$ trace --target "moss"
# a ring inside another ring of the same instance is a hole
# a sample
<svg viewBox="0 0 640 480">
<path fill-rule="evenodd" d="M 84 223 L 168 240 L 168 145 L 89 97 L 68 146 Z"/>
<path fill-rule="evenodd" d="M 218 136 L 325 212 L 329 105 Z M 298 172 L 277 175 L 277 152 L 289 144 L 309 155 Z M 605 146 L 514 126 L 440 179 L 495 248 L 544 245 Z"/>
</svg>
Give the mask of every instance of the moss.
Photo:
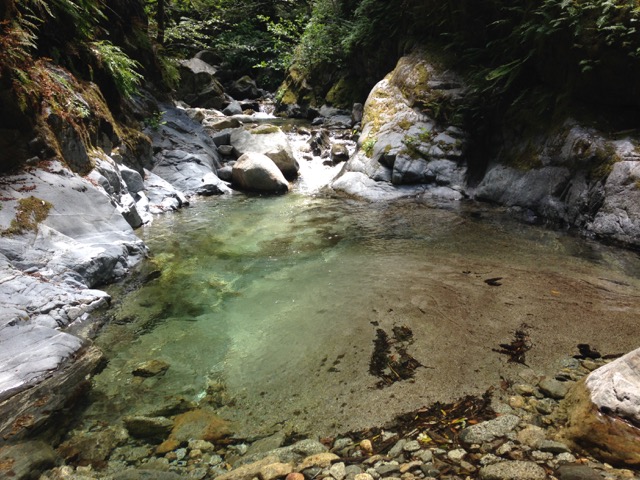
<svg viewBox="0 0 640 480">
<path fill-rule="evenodd" d="M 359 99 L 359 87 L 354 79 L 343 77 L 342 76 L 330 89 L 325 98 L 326 101 L 330 104 L 340 108 L 351 108 L 354 102 Z"/>
<path fill-rule="evenodd" d="M 539 153 L 532 142 L 529 142 L 522 151 L 509 154 L 507 164 L 512 167 L 522 171 L 527 171 L 542 168 L 543 165 Z"/>
<path fill-rule="evenodd" d="M 373 154 L 373 150 L 375 146 L 377 140 L 373 137 L 368 137 L 362 144 L 362 149 L 367 157 L 371 158 Z"/>
<path fill-rule="evenodd" d="M 251 134 L 271 134 L 280 132 L 280 128 L 278 126 L 267 124 L 265 124 L 252 129 L 248 130 Z"/>
<path fill-rule="evenodd" d="M 621 160 L 620 156 L 615 152 L 615 148 L 611 145 L 607 145 L 601 154 L 598 150 L 597 162 L 589 171 L 591 178 L 598 180 L 603 180 L 607 178 L 612 171 L 615 164 Z"/>
<path fill-rule="evenodd" d="M 404 119 L 397 123 L 399 128 L 400 128 L 405 131 L 410 129 L 413 124 L 410 120 L 406 119 Z"/>
<path fill-rule="evenodd" d="M 634 184 L 635 188 L 639 190 L 640 190 L 640 179 L 639 179 L 634 182 Z"/>
<path fill-rule="evenodd" d="M 39 224 L 46 219 L 53 204 L 33 196 L 19 200 L 15 218 L 11 222 L 10 226 L 2 232 L 2 235 L 11 235 L 24 233 L 28 231 L 37 231 Z"/>
</svg>

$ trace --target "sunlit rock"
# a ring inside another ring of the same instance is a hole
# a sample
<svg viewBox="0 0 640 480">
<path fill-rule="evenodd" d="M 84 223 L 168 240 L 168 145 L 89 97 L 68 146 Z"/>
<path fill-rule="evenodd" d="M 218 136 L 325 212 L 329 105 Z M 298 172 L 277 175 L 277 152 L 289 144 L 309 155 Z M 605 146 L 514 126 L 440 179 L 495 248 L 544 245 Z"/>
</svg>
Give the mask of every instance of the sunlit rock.
<svg viewBox="0 0 640 480">
<path fill-rule="evenodd" d="M 262 154 L 254 152 L 249 152 L 242 155 L 233 167 L 232 172 L 232 179 L 233 185 L 241 189 L 245 190 L 280 194 L 288 191 L 288 183 L 282 173 L 270 158 Z"/>
<path fill-rule="evenodd" d="M 594 371 L 583 381 L 578 382 L 571 390 L 565 399 L 568 416 L 567 428 L 564 433 L 565 437 L 610 463 L 634 466 L 640 465 L 640 429 L 635 425 L 640 425 L 640 348 Z"/>
</svg>

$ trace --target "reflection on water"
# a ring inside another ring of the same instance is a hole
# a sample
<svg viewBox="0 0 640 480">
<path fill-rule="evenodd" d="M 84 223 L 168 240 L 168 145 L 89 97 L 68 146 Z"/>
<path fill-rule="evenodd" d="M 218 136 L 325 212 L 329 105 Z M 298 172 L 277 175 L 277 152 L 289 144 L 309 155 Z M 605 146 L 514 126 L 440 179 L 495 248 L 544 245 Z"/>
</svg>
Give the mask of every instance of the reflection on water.
<svg viewBox="0 0 640 480">
<path fill-rule="evenodd" d="M 115 421 L 124 414 L 153 414 L 178 397 L 194 402 L 207 402 L 236 424 L 237 431 L 245 435 L 267 433 L 281 428 L 320 433 L 375 424 L 398 412 L 435 400 L 480 392 L 502 375 L 514 374 L 517 369 L 491 350 L 524 322 L 531 326 L 535 343 L 530 364 L 544 370 L 578 343 L 600 341 L 601 349 L 632 349 L 640 338 L 640 327 L 636 327 L 640 262 L 632 252 L 617 251 L 546 230 L 507 222 L 487 210 L 480 219 L 461 211 L 436 209 L 411 201 L 371 204 L 291 194 L 283 197 L 231 197 L 199 200 L 188 210 L 158 218 L 141 233 L 155 255 L 145 269 L 157 272 L 147 284 L 118 301 L 115 317 L 96 341 L 108 355 L 109 365 L 96 379 L 85 421 Z M 423 364 L 414 381 L 379 391 L 368 367 L 376 329 L 409 324 L 417 337 L 412 354 Z M 171 364 L 165 375 L 141 379 L 130 374 L 140 364 L 157 358 Z M 615 324 L 624 334 L 602 334 L 602 320 Z M 503 276 L 502 287 L 486 286 L 484 278 Z"/>
</svg>

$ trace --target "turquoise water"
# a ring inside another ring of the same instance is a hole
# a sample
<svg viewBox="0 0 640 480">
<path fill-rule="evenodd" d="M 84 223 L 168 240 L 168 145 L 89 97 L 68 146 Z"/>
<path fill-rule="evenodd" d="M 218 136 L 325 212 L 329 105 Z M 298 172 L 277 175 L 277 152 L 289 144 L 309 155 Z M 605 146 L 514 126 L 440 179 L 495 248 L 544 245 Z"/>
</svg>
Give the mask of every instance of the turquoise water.
<svg viewBox="0 0 640 480">
<path fill-rule="evenodd" d="M 215 407 L 220 415 L 233 421 L 238 436 L 260 436 L 280 430 L 321 434 L 380 424 L 395 415 L 437 400 L 450 400 L 466 393 L 481 393 L 504 376 L 516 377 L 529 367 L 511 363 L 491 349 L 511 339 L 515 329 L 526 324 L 534 343 L 526 364 L 540 372 L 552 369 L 575 350 L 576 343 L 590 343 L 604 352 L 627 351 L 640 344 L 639 312 L 640 262 L 636 254 L 603 246 L 544 229 L 511 222 L 492 210 L 471 206 L 441 210 L 413 200 L 374 204 L 291 193 L 281 197 L 247 197 L 239 195 L 198 200 L 187 210 L 159 217 L 141 233 L 154 255 L 143 269 L 154 274 L 149 282 L 125 296 L 115 291 L 114 319 L 96 340 L 110 358 L 107 368 L 96 377 L 85 422 L 116 422 L 126 414 L 155 414 L 178 399 Z M 410 352 L 425 367 L 417 369 L 415 378 L 379 390 L 369 368 L 376 330 L 409 325 L 415 336 Z M 151 360 L 163 360 L 171 366 L 163 376 L 142 379 L 131 374 L 138 364 Z M 483 280 L 502 276 L 501 287 L 488 286 Z"/>
</svg>

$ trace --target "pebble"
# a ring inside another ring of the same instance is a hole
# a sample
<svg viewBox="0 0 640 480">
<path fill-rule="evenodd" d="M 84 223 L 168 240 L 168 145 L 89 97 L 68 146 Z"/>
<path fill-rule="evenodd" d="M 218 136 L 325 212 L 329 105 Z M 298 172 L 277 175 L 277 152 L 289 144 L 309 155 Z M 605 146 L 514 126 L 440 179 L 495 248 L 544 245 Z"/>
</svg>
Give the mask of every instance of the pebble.
<svg viewBox="0 0 640 480">
<path fill-rule="evenodd" d="M 291 472 L 293 473 L 289 473 L 285 478 L 285 480 L 305 480 L 304 474 L 296 472 Z"/>
<path fill-rule="evenodd" d="M 371 474 L 367 473 L 360 473 L 356 475 L 355 474 L 354 480 L 375 480 L 373 476 Z"/>
<path fill-rule="evenodd" d="M 418 468 L 422 465 L 422 462 L 418 460 L 410 462 L 401 465 L 399 470 L 401 474 L 407 473 L 413 469 Z"/>
<path fill-rule="evenodd" d="M 562 382 L 557 380 L 553 378 L 545 378 L 540 382 L 538 386 L 541 392 L 547 396 L 554 399 L 559 400 L 564 398 L 568 392 L 569 388 L 574 383 L 570 382 Z"/>
<path fill-rule="evenodd" d="M 367 439 L 363 439 L 359 444 L 361 451 L 367 454 L 371 454 L 373 451 L 373 447 L 371 441 Z"/>
<path fill-rule="evenodd" d="M 340 459 L 338 455 L 329 452 L 325 452 L 312 455 L 307 457 L 302 461 L 298 467 L 299 470 L 305 470 L 312 467 L 328 468 L 333 462 Z"/>
<path fill-rule="evenodd" d="M 342 461 L 333 465 L 329 468 L 329 474 L 336 480 L 342 480 L 345 478 L 346 474 L 346 470 L 345 465 Z"/>
<path fill-rule="evenodd" d="M 336 439 L 333 445 L 333 449 L 336 450 L 341 450 L 348 447 L 353 445 L 354 443 L 352 439 L 347 437 L 348 438 L 342 438 Z"/>
<path fill-rule="evenodd" d="M 466 455 L 468 453 L 463 449 L 455 449 L 453 450 L 452 450 L 447 453 L 447 457 L 452 461 L 456 463 L 458 463 L 462 461 Z"/>
<path fill-rule="evenodd" d="M 425 462 L 423 463 L 428 463 L 432 461 L 433 457 L 433 452 L 430 450 L 425 450 L 424 452 L 420 453 L 419 457 L 421 461 Z"/>
<path fill-rule="evenodd" d="M 535 392 L 535 388 L 532 386 L 528 384 L 517 384 L 513 386 L 513 388 L 514 392 L 520 395 L 525 396 L 533 396 Z"/>
<path fill-rule="evenodd" d="M 412 441 L 407 441 L 402 448 L 403 451 L 411 453 L 414 452 L 418 451 L 422 448 L 421 447 L 420 443 L 416 440 L 410 440 Z"/>
<path fill-rule="evenodd" d="M 532 448 L 538 448 L 545 440 L 545 431 L 540 427 L 533 425 L 528 425 L 517 433 L 517 439 L 521 444 L 526 445 Z"/>
<path fill-rule="evenodd" d="M 462 430 L 459 437 L 461 441 L 467 444 L 490 442 L 496 438 L 504 436 L 515 429 L 521 421 L 518 416 L 510 414 L 506 414 L 491 420 L 477 424 Z"/>
<path fill-rule="evenodd" d="M 378 480 L 380 477 L 380 475 L 375 468 L 368 468 L 365 473 L 371 476 L 374 480 Z"/>
<path fill-rule="evenodd" d="M 540 451 L 546 452 L 550 452 L 554 454 L 565 453 L 569 453 L 570 449 L 563 443 L 555 441 L 549 440 L 544 440 L 538 447 Z"/>
<path fill-rule="evenodd" d="M 383 477 L 387 476 L 390 474 L 400 471 L 400 467 L 398 463 L 396 462 L 391 462 L 384 464 L 379 467 L 376 468 L 377 472 Z"/>
<path fill-rule="evenodd" d="M 389 457 L 394 458 L 399 456 L 403 450 L 404 447 L 407 442 L 407 440 L 405 439 L 401 439 L 389 450 L 388 455 Z"/>
</svg>

